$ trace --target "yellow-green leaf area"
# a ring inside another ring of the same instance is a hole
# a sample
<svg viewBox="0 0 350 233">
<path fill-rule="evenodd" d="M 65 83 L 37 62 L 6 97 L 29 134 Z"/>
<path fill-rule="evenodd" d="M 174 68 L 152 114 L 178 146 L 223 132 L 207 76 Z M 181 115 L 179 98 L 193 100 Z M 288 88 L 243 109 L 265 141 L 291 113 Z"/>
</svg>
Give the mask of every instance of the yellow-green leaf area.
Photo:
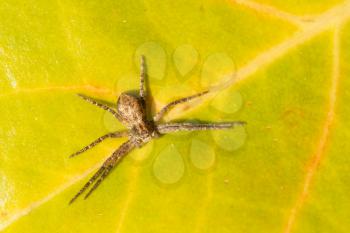
<svg viewBox="0 0 350 233">
<path fill-rule="evenodd" d="M 349 81 L 349 37 L 350 1 L 301 1 L 296 4 L 279 1 L 211 1 L 95 1 L 37 1 L 5 0 L 0 3 L 0 105 L 0 232 L 153 232 L 274 232 L 278 233 L 305 232 L 346 232 L 349 228 L 349 174 L 348 151 Z M 197 100 L 178 106 L 166 115 L 164 121 L 218 122 L 233 121 L 246 121 L 246 125 L 223 131 L 182 132 L 165 135 L 129 153 L 88 199 L 80 198 L 70 206 L 68 202 L 88 180 L 101 164 L 125 139 L 110 139 L 72 159 L 70 155 L 104 134 L 125 128 L 112 115 L 82 100 L 75 94 L 82 93 L 115 107 L 117 98 L 122 92 L 139 88 L 140 55 L 145 55 L 148 74 L 147 85 L 153 113 L 170 101 L 206 90 L 210 93 Z"/>
<path fill-rule="evenodd" d="M 308 19 L 312 19 L 314 14 L 316 14 L 321 13 L 330 9 L 335 5 L 343 2 L 339 0 L 316 0 L 298 1 L 294 1 L 272 0 L 257 0 L 256 2 L 263 4 L 262 6 L 266 5 L 275 7 L 277 11 L 278 10 L 283 11 L 287 13 L 295 13 L 302 17 L 305 17 L 306 21 Z M 249 2 L 244 0 L 243 0 L 242 2 Z"/>
</svg>

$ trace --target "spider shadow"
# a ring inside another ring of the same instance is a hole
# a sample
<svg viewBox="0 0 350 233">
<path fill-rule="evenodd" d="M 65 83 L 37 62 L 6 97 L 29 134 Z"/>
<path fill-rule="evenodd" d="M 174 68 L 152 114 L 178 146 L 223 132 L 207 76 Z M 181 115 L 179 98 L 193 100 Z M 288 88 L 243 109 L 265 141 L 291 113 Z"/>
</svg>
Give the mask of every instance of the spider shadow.
<svg viewBox="0 0 350 233">
<path fill-rule="evenodd" d="M 144 67 L 145 71 L 144 84 L 146 92 L 146 104 L 145 102 L 146 109 L 146 113 L 147 119 L 152 120 L 156 112 L 155 111 L 154 99 L 152 93 L 152 91 L 150 87 L 149 77 L 148 75 L 147 62 L 145 62 L 145 66 Z"/>
<path fill-rule="evenodd" d="M 181 119 L 172 120 L 171 123 L 183 123 L 200 124 L 206 124 L 223 123 L 232 123 L 236 121 L 214 121 L 216 122 L 210 121 L 205 121 L 200 119 L 194 118 L 190 119 L 186 119 L 180 118 Z"/>
</svg>

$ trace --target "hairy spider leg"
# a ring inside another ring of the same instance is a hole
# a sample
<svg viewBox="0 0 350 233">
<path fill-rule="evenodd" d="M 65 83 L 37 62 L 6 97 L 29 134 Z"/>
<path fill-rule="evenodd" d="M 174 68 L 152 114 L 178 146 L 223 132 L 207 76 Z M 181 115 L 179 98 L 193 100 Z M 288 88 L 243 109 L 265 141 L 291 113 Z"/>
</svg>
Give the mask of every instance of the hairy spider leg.
<svg viewBox="0 0 350 233">
<path fill-rule="evenodd" d="M 197 94 L 190 96 L 179 99 L 171 102 L 165 106 L 154 116 L 153 120 L 156 122 L 157 122 L 163 117 L 165 113 L 171 109 L 173 107 L 178 104 L 187 102 L 193 99 L 204 95 L 208 93 L 209 92 L 208 90 Z"/>
<path fill-rule="evenodd" d="M 69 156 L 70 158 L 80 154 L 88 150 L 97 145 L 103 141 L 108 138 L 115 138 L 124 137 L 128 136 L 128 132 L 126 131 L 117 131 L 115 132 L 109 133 L 102 136 L 98 138 L 94 141 L 80 150 L 76 152 Z"/>
<path fill-rule="evenodd" d="M 184 131 L 194 131 L 211 130 L 215 130 L 228 129 L 238 125 L 245 125 L 246 123 L 247 122 L 239 121 L 235 121 L 237 122 L 232 122 L 212 123 L 190 123 L 186 122 L 182 123 L 169 123 L 161 124 L 157 126 L 157 129 L 159 133 L 163 134 L 171 132 Z"/>
<path fill-rule="evenodd" d="M 104 171 L 101 175 L 99 179 L 96 181 L 94 185 L 88 192 L 85 196 L 84 199 L 87 199 L 91 194 L 101 183 L 110 172 L 112 170 L 113 166 L 109 165 Z M 121 158 L 120 156 L 119 158 Z"/>
<path fill-rule="evenodd" d="M 103 165 L 89 180 L 79 191 L 70 201 L 69 204 L 72 204 L 86 189 L 101 175 L 105 169 L 105 168 Z"/>
<path fill-rule="evenodd" d="M 146 69 L 146 66 L 145 59 L 144 55 L 141 55 L 140 70 L 140 85 L 139 94 L 141 98 L 142 98 L 144 102 L 147 94 L 145 88 Z"/>
<path fill-rule="evenodd" d="M 76 94 L 80 97 L 86 101 L 103 109 L 111 113 L 116 118 L 120 121 L 120 118 L 118 113 L 112 108 L 104 104 L 98 102 L 90 97 L 86 96 L 82 94 Z"/>
<path fill-rule="evenodd" d="M 115 167 L 118 162 L 135 147 L 132 141 L 128 140 L 128 141 L 124 143 L 116 150 L 113 153 L 103 164 L 100 169 L 96 172 L 74 197 L 70 200 L 69 204 L 72 204 L 83 192 L 89 188 L 92 183 L 96 182 L 89 192 L 86 194 L 85 199 L 95 190 L 111 171 L 113 167 Z"/>
</svg>

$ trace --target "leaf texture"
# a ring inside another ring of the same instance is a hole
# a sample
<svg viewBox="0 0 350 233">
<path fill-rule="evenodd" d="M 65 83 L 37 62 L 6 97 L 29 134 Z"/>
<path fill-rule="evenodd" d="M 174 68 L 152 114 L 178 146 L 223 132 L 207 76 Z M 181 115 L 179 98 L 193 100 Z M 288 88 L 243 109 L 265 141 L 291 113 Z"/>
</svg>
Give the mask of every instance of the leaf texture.
<svg viewBox="0 0 350 233">
<path fill-rule="evenodd" d="M 282 233 L 347 232 L 349 228 L 350 203 L 349 122 L 350 52 L 350 1 L 302 1 L 297 4 L 280 0 L 162 1 L 111 1 L 81 1 L 5 0 L 0 2 L 0 174 L 0 232 L 196 232 L 271 232 Z M 139 57 L 143 53 L 147 58 L 150 94 L 154 103 L 153 112 L 172 100 L 209 89 L 210 95 L 176 108 L 166 116 L 165 120 L 246 121 L 248 125 L 227 131 L 182 133 L 166 135 L 129 154 L 93 194 L 86 200 L 79 200 L 70 206 L 68 202 L 106 158 L 122 143 L 123 139 L 108 140 L 76 158 L 68 159 L 69 155 L 102 135 L 123 128 L 111 115 L 81 100 L 75 93 L 82 93 L 114 104 L 120 92 L 138 88 Z"/>
</svg>

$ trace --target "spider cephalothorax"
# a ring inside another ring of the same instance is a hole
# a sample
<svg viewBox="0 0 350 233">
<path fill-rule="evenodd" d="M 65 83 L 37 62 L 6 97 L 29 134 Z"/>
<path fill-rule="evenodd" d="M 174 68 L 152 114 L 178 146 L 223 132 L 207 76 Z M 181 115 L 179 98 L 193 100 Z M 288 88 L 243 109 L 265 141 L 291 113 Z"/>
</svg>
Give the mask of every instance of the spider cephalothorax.
<svg viewBox="0 0 350 233">
<path fill-rule="evenodd" d="M 107 138 L 128 137 L 128 140 L 125 142 L 108 157 L 101 167 L 90 179 L 76 195 L 71 199 L 70 204 L 74 201 L 87 189 L 94 183 L 94 185 L 85 196 L 86 199 L 99 185 L 121 159 L 133 149 L 142 146 L 154 138 L 158 137 L 169 132 L 184 131 L 213 130 L 231 128 L 236 125 L 242 125 L 246 122 L 238 121 L 234 122 L 212 123 L 189 123 L 185 122 L 179 123 L 166 123 L 162 124 L 158 122 L 168 110 L 175 105 L 189 101 L 194 98 L 199 97 L 208 93 L 208 91 L 206 91 L 187 97 L 176 100 L 168 104 L 164 107 L 151 119 L 147 119 L 147 113 L 148 107 L 145 96 L 146 96 L 146 91 L 144 90 L 145 70 L 145 59 L 142 55 L 141 60 L 140 91 L 138 96 L 125 92 L 120 95 L 117 102 L 117 111 L 108 106 L 98 102 L 91 98 L 81 94 L 77 94 L 86 101 L 104 109 L 114 115 L 128 130 L 109 133 L 100 137 L 90 144 L 70 156 L 72 157 L 82 153 L 87 150 L 95 146 Z"/>
</svg>

